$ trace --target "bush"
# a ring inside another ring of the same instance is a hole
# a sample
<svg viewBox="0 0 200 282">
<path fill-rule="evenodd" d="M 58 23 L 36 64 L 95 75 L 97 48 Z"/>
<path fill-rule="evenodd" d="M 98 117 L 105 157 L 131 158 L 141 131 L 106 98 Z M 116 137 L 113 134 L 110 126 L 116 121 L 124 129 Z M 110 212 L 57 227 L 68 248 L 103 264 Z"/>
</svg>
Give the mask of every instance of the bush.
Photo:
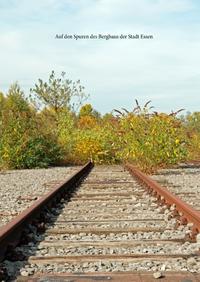
<svg viewBox="0 0 200 282">
<path fill-rule="evenodd" d="M 135 163 L 142 169 L 146 171 L 152 171 L 156 168 L 174 164 L 184 159 L 187 154 L 187 150 L 185 144 L 186 135 L 180 121 L 176 117 L 164 114 L 158 114 L 150 115 L 142 113 L 138 115 L 130 113 L 119 121 L 121 129 L 119 133 L 119 138 L 123 148 L 118 153 L 122 160 L 128 160 Z"/>
<path fill-rule="evenodd" d="M 39 136 L 41 137 L 31 137 L 23 147 L 19 155 L 22 157 L 18 158 L 17 165 L 17 167 L 15 163 L 16 168 L 26 168 L 43 167 L 47 167 L 50 165 L 56 164 L 61 158 L 61 150 L 59 146 L 54 142 L 50 139 L 47 138 L 43 136 Z"/>
<path fill-rule="evenodd" d="M 76 163 L 83 163 L 89 161 L 87 160 L 92 160 L 95 162 L 99 163 L 101 159 L 101 155 L 105 153 L 102 148 L 100 140 L 98 140 L 98 136 L 94 134 L 92 135 L 90 131 L 90 133 L 88 132 L 84 133 L 82 130 L 77 136 L 76 141 L 73 152 L 73 156 Z"/>
<path fill-rule="evenodd" d="M 1 130 L 0 149 L 0 166 L 6 168 L 22 168 L 43 167 L 53 163 L 60 158 L 60 150 L 57 144 L 51 136 L 46 136 L 40 132 L 40 129 L 37 123 L 36 112 L 29 104 L 20 88 L 16 83 L 10 89 L 7 97 L 4 97 L 4 104 L 1 109 L 1 121 L 0 125 Z"/>
<path fill-rule="evenodd" d="M 190 160 L 200 160 L 200 112 L 193 112 L 195 113 L 188 114 L 183 120 L 183 121 L 185 125 L 185 130 L 187 134 L 187 145 L 189 153 L 188 158 Z"/>
<path fill-rule="evenodd" d="M 72 108 L 69 103 L 71 99 L 67 90 L 67 81 L 65 81 L 65 94 L 62 93 L 62 82 L 55 78 L 53 73 L 48 86 L 41 81 L 35 90 L 44 99 L 47 94 L 48 99 L 46 107 L 39 111 L 26 99 L 18 84 L 12 85 L 6 97 L 0 92 L 0 166 L 6 168 L 25 168 L 44 167 L 62 162 L 64 164 L 82 164 L 91 159 L 98 164 L 110 164 L 129 161 L 138 166 L 145 171 L 150 172 L 160 167 L 170 166 L 188 158 L 200 158 L 200 113 L 189 114 L 184 121 L 177 118 L 175 113 L 169 115 L 155 112 L 151 114 L 148 107 L 148 102 L 142 109 L 138 104 L 132 112 L 128 112 L 125 108 L 123 112 L 117 111 L 118 116 L 113 116 L 113 114 L 107 114 L 103 117 L 89 104 L 82 106 L 78 114 L 72 111 Z M 60 97 L 53 97 L 56 92 L 55 85 L 57 85 Z M 55 98 L 52 102 L 51 98 Z"/>
</svg>

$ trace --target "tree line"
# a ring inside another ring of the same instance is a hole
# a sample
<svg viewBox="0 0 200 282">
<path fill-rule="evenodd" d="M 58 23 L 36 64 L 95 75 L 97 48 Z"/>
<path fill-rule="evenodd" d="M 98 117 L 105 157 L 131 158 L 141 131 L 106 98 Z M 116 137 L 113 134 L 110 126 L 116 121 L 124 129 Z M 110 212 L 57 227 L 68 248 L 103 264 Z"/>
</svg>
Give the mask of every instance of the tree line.
<svg viewBox="0 0 200 282">
<path fill-rule="evenodd" d="M 122 109 L 117 109 L 103 116 L 97 111 L 87 101 L 88 96 L 85 92 L 85 88 L 81 85 L 80 80 L 74 82 L 66 78 L 64 71 L 58 78 L 53 70 L 46 82 L 40 78 L 30 92 L 28 97 L 17 83 L 12 84 L 6 94 L 0 92 L 0 169 L 28 168 L 45 167 L 52 165 L 71 165 L 82 164 L 91 159 L 98 164 L 111 164 L 129 161 L 135 164 L 145 171 L 151 172 L 158 168 L 173 165 L 181 161 L 192 159 L 199 159 L 200 153 L 200 112 L 177 116 L 178 112 L 170 114 L 155 112 L 148 101 L 143 107 L 137 102 L 132 110 Z"/>
</svg>

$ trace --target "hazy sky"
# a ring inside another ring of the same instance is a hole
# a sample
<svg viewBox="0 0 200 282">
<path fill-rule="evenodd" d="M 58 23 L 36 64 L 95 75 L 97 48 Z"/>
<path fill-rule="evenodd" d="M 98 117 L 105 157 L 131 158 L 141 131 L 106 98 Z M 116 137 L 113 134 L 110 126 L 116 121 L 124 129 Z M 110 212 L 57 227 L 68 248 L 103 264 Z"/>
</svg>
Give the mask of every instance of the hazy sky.
<svg viewBox="0 0 200 282">
<path fill-rule="evenodd" d="M 133 108 L 136 97 L 142 104 L 150 99 L 157 110 L 168 112 L 182 108 L 192 111 L 200 109 L 200 2 L 196 0 L 31 0 L 0 0 L 0 90 L 6 92 L 10 84 L 17 81 L 27 93 L 39 78 L 47 79 L 52 69 L 59 75 L 62 71 L 66 72 L 68 78 L 75 80 L 79 79 L 86 88 L 86 92 L 90 94 L 90 101 L 96 109 L 104 113 L 116 108 L 124 107 L 128 109 Z M 101 34 L 142 34 L 153 34 L 154 39 L 139 40 L 135 39 L 125 40 L 116 39 L 110 40 L 99 39 L 87 40 L 70 40 L 55 39 L 56 34 L 76 34 L 80 35 Z"/>
</svg>

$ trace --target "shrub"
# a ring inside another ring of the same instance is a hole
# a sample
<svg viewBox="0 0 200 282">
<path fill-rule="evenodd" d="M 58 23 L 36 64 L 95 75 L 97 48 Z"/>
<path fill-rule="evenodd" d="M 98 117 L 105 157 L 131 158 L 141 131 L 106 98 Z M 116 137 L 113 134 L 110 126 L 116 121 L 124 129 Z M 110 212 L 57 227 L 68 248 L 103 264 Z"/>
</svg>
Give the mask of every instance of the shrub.
<svg viewBox="0 0 200 282">
<path fill-rule="evenodd" d="M 81 132 L 78 136 L 77 134 L 76 142 L 74 147 L 73 154 L 76 163 L 83 163 L 89 160 L 93 160 L 95 162 L 99 163 L 101 158 L 100 157 L 101 155 L 105 153 L 102 148 L 100 140 L 98 140 L 94 134 L 92 135 L 87 133 Z"/>
<path fill-rule="evenodd" d="M 42 167 L 55 162 L 60 156 L 58 146 L 52 137 L 41 134 L 40 129 L 37 123 L 35 110 L 30 106 L 19 86 L 15 83 L 9 90 L 8 96 L 4 100 L 4 104 L 1 113 L 1 128 L 0 151 L 0 166 L 6 168 L 21 168 Z"/>
<path fill-rule="evenodd" d="M 200 158 L 200 112 L 193 112 L 195 113 L 188 114 L 184 120 L 185 126 L 185 130 L 187 134 L 187 144 L 189 153 L 188 158 L 190 160 L 199 160 Z"/>
<path fill-rule="evenodd" d="M 120 129 L 118 132 L 119 140 L 121 144 L 121 149 L 117 153 L 122 160 L 128 160 L 135 163 L 137 165 L 142 169 L 146 171 L 152 171 L 156 168 L 174 164 L 185 159 L 187 155 L 186 140 L 186 135 L 184 131 L 184 128 L 179 120 L 174 115 L 160 114 L 156 113 L 151 115 L 146 112 L 140 112 L 140 114 L 130 113 L 121 117 L 120 122 Z"/>
<path fill-rule="evenodd" d="M 160 167 L 172 165 L 187 158 L 200 158 L 200 113 L 194 113 L 187 116 L 185 120 L 181 120 L 177 118 L 176 113 L 168 115 L 163 113 L 150 113 L 149 101 L 142 109 L 136 100 L 137 106 L 132 112 L 128 112 L 125 108 L 122 113 L 116 109 L 117 115 L 107 114 L 102 117 L 90 104 L 83 105 L 78 114 L 72 111 L 72 107 L 70 103 L 71 98 L 77 94 L 79 98 L 83 98 L 82 92 L 76 92 L 76 88 L 69 89 L 71 82 L 64 80 L 56 79 L 54 73 L 51 74 L 49 82 L 45 83 L 39 80 L 39 83 L 33 91 L 40 96 L 40 101 L 47 99 L 45 103 L 46 107 L 39 111 L 26 99 L 18 84 L 12 85 L 6 97 L 0 92 L 0 166 L 8 168 L 23 168 L 44 167 L 62 162 L 64 164 L 82 164 L 91 159 L 98 164 L 110 164 L 129 161 L 135 164 L 144 170 L 150 172 Z M 58 96 L 54 95 L 58 89 Z"/>
<path fill-rule="evenodd" d="M 101 126 L 96 126 L 95 128 L 86 130 L 77 130 L 74 134 L 73 138 L 74 142 L 74 146 L 72 151 L 71 160 L 75 162 L 76 163 L 83 163 L 91 159 L 97 164 L 110 163 L 115 163 L 116 161 L 116 156 L 115 154 L 116 150 L 114 146 L 113 138 L 114 136 L 108 128 Z"/>
<path fill-rule="evenodd" d="M 21 149 L 21 152 L 19 152 L 19 157 L 17 162 L 15 165 L 16 168 L 26 168 L 43 167 L 47 167 L 50 165 L 56 164 L 61 158 L 61 150 L 60 148 L 53 140 L 43 136 L 37 136 L 39 137 L 34 137 L 30 138 L 26 142 Z"/>
</svg>

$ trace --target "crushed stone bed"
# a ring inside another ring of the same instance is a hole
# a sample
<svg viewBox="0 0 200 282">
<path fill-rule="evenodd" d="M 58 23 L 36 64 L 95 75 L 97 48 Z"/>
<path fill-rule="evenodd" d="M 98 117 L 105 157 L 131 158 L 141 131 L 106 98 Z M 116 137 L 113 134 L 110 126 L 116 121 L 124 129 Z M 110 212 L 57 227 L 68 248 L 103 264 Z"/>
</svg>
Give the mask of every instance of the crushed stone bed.
<svg viewBox="0 0 200 282">
<path fill-rule="evenodd" d="M 153 272 L 184 271 L 195 273 L 200 273 L 200 259 L 199 255 L 200 243 L 200 238 L 195 242 L 187 242 L 187 235 L 191 234 L 190 224 L 177 226 L 177 221 L 172 216 L 173 209 L 158 205 L 155 198 L 149 195 L 145 189 L 120 166 L 106 167 L 97 166 L 91 172 L 69 200 L 62 199 L 59 203 L 44 215 L 49 219 L 45 224 L 46 229 L 42 232 L 30 224 L 26 236 L 27 241 L 14 248 L 18 258 L 14 261 L 8 256 L 0 265 L 7 273 L 9 277 L 16 277 L 16 275 L 29 276 L 40 273 L 49 274 L 61 274 L 67 272 L 75 273 L 131 271 L 149 271 Z M 19 259 L 23 253 L 24 258 Z"/>
<path fill-rule="evenodd" d="M 31 205 L 32 203 L 46 193 L 55 186 L 56 183 L 64 181 L 68 177 L 78 170 L 81 167 L 75 166 L 71 167 L 53 167 L 45 169 L 32 169 L 14 170 L 0 171 L 0 227 L 4 225 L 9 222 L 9 221 Z"/>
<path fill-rule="evenodd" d="M 183 164 L 179 166 L 181 167 L 170 169 L 164 169 L 160 170 L 155 174 L 151 177 L 163 186 L 193 207 L 195 209 L 200 211 L 200 168 L 198 167 L 188 166 Z"/>
</svg>

